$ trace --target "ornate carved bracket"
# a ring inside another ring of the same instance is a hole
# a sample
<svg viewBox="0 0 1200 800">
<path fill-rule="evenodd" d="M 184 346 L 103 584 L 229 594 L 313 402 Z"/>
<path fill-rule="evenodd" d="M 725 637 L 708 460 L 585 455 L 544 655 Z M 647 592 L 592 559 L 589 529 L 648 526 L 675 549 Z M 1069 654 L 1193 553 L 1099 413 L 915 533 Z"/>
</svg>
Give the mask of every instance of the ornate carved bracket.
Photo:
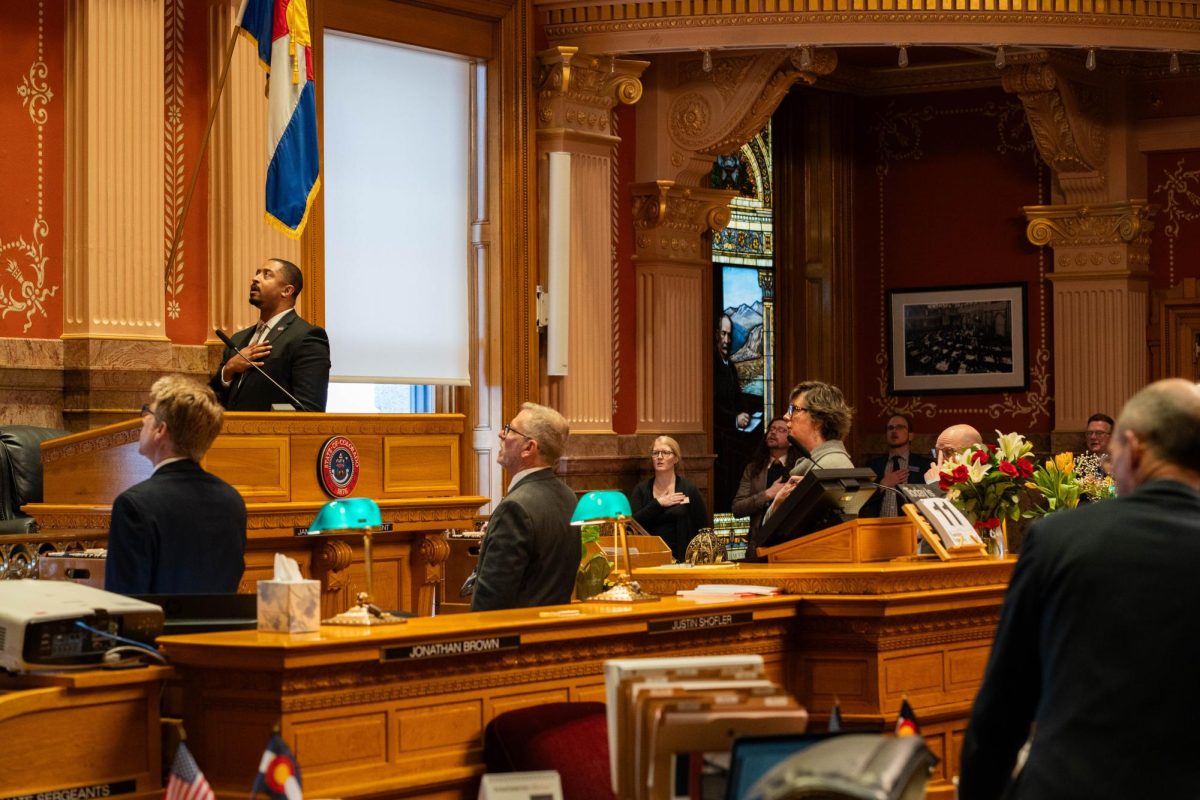
<svg viewBox="0 0 1200 800">
<path fill-rule="evenodd" d="M 667 111 L 667 128 L 672 146 L 671 165 L 680 169 L 674 181 L 681 185 L 700 186 L 709 174 L 714 156 L 734 152 L 762 129 L 792 85 L 801 80 L 811 85 L 818 77 L 831 74 L 838 64 L 835 51 L 812 48 L 798 48 L 742 54 L 711 54 L 712 70 L 704 71 L 700 57 L 676 61 L 674 79 L 667 88 L 672 95 Z"/>
<path fill-rule="evenodd" d="M 629 105 L 637 103 L 643 92 L 640 76 L 650 62 L 608 57 L 597 57 L 578 52 L 579 48 L 561 46 L 538 53 L 539 64 L 535 82 L 537 93 L 537 128 L 566 128 L 604 135 L 611 135 L 610 113 L 617 103 Z"/>
<path fill-rule="evenodd" d="M 701 262 L 711 260 L 711 252 L 700 250 L 708 232 L 725 229 L 730 220 L 729 202 L 737 193 L 731 190 L 719 190 L 680 186 L 671 180 L 633 185 L 633 212 L 635 232 L 635 253 L 639 259 L 660 261 Z"/>
<path fill-rule="evenodd" d="M 1016 65 L 1002 72 L 1004 90 L 1018 96 L 1023 105 L 1041 157 L 1051 167 L 1068 202 L 1073 204 L 1105 202 L 1108 198 L 1106 177 L 1107 137 L 1103 120 L 1106 109 L 1106 98 L 1100 89 L 1066 79 L 1051 63 Z"/>
<path fill-rule="evenodd" d="M 1153 216 L 1158 209 L 1143 200 L 1131 200 L 1126 202 L 1094 205 L 1027 206 L 1024 210 L 1029 221 L 1026 230 L 1028 240 L 1036 246 L 1049 245 L 1055 249 L 1055 269 L 1057 274 L 1133 271 L 1145 271 L 1148 266 L 1149 234 L 1154 228 Z"/>
</svg>

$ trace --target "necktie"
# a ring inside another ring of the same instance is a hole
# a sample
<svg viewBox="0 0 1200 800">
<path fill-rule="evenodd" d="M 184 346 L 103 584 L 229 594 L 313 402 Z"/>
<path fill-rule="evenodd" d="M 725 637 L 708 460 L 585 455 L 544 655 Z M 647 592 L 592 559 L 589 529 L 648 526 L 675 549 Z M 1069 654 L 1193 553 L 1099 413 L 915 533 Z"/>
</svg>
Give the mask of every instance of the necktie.
<svg viewBox="0 0 1200 800">
<path fill-rule="evenodd" d="M 259 320 L 256 326 L 255 332 L 249 343 L 252 345 L 258 343 L 264 335 L 266 324 L 263 320 Z"/>
<path fill-rule="evenodd" d="M 897 497 L 893 490 L 884 490 L 884 495 L 881 506 L 880 517 L 893 517 L 899 515 Z M 901 468 L 901 460 L 899 456 L 893 455 L 891 458 L 891 469 L 896 470 Z"/>
</svg>

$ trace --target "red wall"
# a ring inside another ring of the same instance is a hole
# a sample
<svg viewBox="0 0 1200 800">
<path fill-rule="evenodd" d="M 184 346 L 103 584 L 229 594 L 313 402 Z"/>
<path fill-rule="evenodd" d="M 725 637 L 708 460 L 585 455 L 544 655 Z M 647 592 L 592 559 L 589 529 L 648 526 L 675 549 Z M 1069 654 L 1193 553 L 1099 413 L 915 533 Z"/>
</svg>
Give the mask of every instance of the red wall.
<svg viewBox="0 0 1200 800">
<path fill-rule="evenodd" d="M 888 415 L 897 409 L 913 413 L 917 431 L 934 434 L 952 423 L 970 423 L 987 435 L 993 430 L 1047 433 L 1051 430 L 1053 379 L 1049 351 L 1052 328 L 1049 283 L 1043 275 L 1052 268 L 1052 253 L 1029 244 L 1024 234 L 1026 221 L 1021 207 L 1046 202 L 1049 172 L 1041 166 L 1019 101 L 997 88 L 899 97 L 861 98 L 856 107 L 855 182 L 853 255 L 859 314 L 855 315 L 857 394 L 855 401 L 859 436 L 881 434 Z M 1006 394 L 992 392 L 889 396 L 886 347 L 887 290 L 978 285 L 1019 282 L 1027 287 L 1026 330 L 1030 376 L 1029 391 Z"/>
<path fill-rule="evenodd" d="M 1159 208 L 1154 218 L 1155 228 L 1151 234 L 1150 261 L 1152 286 L 1156 289 L 1167 289 L 1178 284 L 1183 278 L 1200 278 L 1200 150 L 1151 153 L 1147 161 L 1148 200 Z"/>
<path fill-rule="evenodd" d="M 64 104 L 63 75 L 64 3 L 60 0 L 6 3 L 0 30 L 0 104 L 0 226 L 0 337 L 58 338 L 62 331 L 63 235 L 63 158 Z"/>
</svg>

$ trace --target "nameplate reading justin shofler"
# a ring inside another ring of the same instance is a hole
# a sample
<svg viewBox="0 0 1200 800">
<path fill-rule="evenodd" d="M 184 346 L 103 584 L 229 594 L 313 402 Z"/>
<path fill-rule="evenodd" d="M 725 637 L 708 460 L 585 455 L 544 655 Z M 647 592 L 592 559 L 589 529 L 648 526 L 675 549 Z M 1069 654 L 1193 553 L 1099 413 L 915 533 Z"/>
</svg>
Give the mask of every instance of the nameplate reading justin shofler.
<svg viewBox="0 0 1200 800">
<path fill-rule="evenodd" d="M 669 620 L 656 620 L 648 622 L 646 630 L 650 633 L 669 633 L 725 627 L 749 623 L 753 620 L 753 612 L 736 612 L 684 618 Z"/>
<path fill-rule="evenodd" d="M 381 662 L 401 660 L 420 660 L 432 658 L 471 658 L 485 653 L 516 649 L 520 647 L 520 634 L 506 636 L 486 637 L 458 640 L 422 643 L 413 645 L 386 647 L 381 649 Z"/>
</svg>

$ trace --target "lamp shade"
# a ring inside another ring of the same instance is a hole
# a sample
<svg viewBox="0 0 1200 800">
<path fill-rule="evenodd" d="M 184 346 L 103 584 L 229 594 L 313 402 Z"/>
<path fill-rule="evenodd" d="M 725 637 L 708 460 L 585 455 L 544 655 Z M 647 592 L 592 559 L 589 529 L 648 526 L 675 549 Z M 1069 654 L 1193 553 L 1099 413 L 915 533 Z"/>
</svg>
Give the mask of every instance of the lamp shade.
<svg viewBox="0 0 1200 800">
<path fill-rule="evenodd" d="M 309 529 L 310 534 L 326 532 L 355 531 L 381 527 L 382 523 L 380 509 L 376 502 L 368 498 L 354 497 L 333 500 L 325 504 L 319 511 Z"/>
<path fill-rule="evenodd" d="M 596 491 L 585 494 L 578 502 L 571 521 L 573 525 L 580 525 L 613 520 L 620 518 L 627 518 L 632 516 L 631 508 L 627 498 L 623 493 L 616 491 Z"/>
</svg>

